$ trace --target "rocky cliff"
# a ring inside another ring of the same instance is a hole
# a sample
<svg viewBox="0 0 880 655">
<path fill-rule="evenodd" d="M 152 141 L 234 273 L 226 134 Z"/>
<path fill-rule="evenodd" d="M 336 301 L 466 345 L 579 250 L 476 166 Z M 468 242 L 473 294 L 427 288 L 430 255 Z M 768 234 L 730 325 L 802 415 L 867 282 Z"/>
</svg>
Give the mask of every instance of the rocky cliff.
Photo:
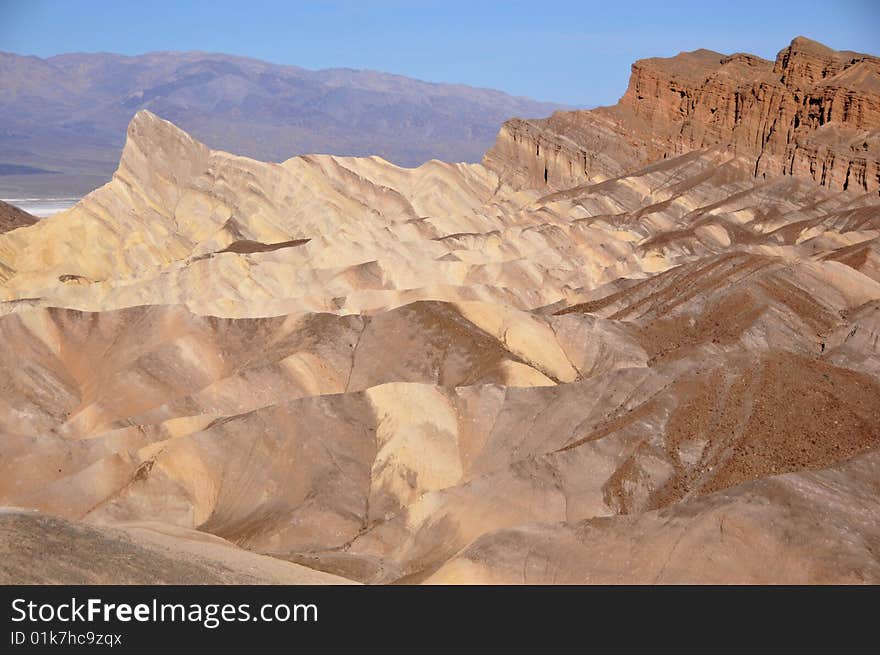
<svg viewBox="0 0 880 655">
<path fill-rule="evenodd" d="M 650 162 L 714 146 L 722 146 L 753 161 L 753 175 L 762 179 L 780 174 L 807 177 L 832 190 L 880 191 L 880 58 L 853 52 L 836 51 L 800 36 L 779 53 L 774 63 L 749 54 L 724 55 L 704 49 L 672 57 L 640 60 L 633 65 L 628 89 L 617 105 L 592 111 L 558 112 L 546 120 L 510 120 L 504 125 L 494 147 L 486 154 L 485 163 L 519 186 L 546 186 L 557 189 L 611 178 Z"/>
</svg>

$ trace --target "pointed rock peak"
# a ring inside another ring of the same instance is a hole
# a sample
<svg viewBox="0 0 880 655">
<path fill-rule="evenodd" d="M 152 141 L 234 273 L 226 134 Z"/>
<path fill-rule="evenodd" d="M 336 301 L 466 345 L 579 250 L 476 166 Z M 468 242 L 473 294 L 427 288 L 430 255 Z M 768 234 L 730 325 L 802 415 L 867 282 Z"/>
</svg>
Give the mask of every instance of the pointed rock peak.
<svg viewBox="0 0 880 655">
<path fill-rule="evenodd" d="M 128 125 L 126 141 L 121 160 L 120 169 L 126 168 L 137 171 L 145 168 L 164 170 L 172 179 L 180 179 L 201 172 L 206 167 L 210 151 L 208 147 L 194 139 L 187 133 L 168 121 L 164 120 L 147 110 L 139 110 Z"/>
<path fill-rule="evenodd" d="M 163 119 L 147 110 L 142 109 L 137 112 L 130 122 L 127 131 L 127 141 L 134 141 L 138 143 L 147 142 L 150 146 L 161 145 L 167 142 L 178 142 L 192 144 L 205 149 L 204 145 L 192 138 L 189 134 L 169 121 Z"/>
</svg>

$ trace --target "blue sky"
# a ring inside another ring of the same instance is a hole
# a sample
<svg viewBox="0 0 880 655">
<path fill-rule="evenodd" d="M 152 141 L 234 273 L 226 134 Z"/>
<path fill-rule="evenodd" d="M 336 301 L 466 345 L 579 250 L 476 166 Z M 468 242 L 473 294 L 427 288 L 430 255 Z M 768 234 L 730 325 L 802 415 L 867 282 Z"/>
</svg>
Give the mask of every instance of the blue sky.
<svg viewBox="0 0 880 655">
<path fill-rule="evenodd" d="M 0 50 L 44 57 L 64 52 L 98 51 L 134 54 L 159 50 L 199 50 L 231 53 L 310 68 L 344 67 L 380 70 L 438 82 L 455 82 L 496 88 L 518 95 L 584 106 L 613 103 L 624 92 L 632 60 L 649 56 L 667 56 L 702 47 L 724 52 L 745 51 L 771 58 L 795 36 L 803 34 L 836 48 L 880 53 L 880 2 L 865 0 L 775 0 L 726 2 L 715 0 L 675 2 L 631 0 L 624 2 L 513 1 L 506 2 L 405 0 L 316 2 L 115 0 L 0 0 Z"/>
</svg>

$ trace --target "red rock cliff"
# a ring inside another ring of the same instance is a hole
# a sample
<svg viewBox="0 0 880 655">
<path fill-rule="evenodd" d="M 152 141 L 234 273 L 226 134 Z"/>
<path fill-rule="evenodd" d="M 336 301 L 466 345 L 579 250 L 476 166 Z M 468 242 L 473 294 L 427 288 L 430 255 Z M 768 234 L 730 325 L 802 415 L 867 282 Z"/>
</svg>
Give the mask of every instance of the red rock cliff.
<svg viewBox="0 0 880 655">
<path fill-rule="evenodd" d="M 674 57 L 640 60 L 633 65 L 628 90 L 616 106 L 589 111 L 560 112 L 545 120 L 508 120 L 484 162 L 517 185 L 558 188 L 605 179 L 664 157 L 719 145 L 753 159 L 756 178 L 783 174 L 804 176 L 834 190 L 880 191 L 880 58 L 852 52 L 839 52 L 799 36 L 771 62 L 749 54 L 723 55 L 703 49 Z"/>
</svg>

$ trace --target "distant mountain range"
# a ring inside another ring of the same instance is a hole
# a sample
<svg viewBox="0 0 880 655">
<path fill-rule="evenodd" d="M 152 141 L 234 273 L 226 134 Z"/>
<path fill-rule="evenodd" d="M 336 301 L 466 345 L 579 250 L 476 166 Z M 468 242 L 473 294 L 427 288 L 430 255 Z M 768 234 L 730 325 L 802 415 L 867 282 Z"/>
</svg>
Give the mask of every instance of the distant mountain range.
<svg viewBox="0 0 880 655">
<path fill-rule="evenodd" d="M 65 54 L 46 59 L 0 52 L 0 197 L 83 193 L 105 182 L 116 168 L 128 123 L 138 110 L 145 108 L 173 122 L 215 148 L 270 161 L 281 161 L 298 154 L 378 155 L 397 164 L 412 166 L 434 158 L 450 161 L 477 161 L 492 143 L 502 122 L 514 116 L 542 117 L 561 106 L 512 96 L 497 91 L 450 84 L 435 84 L 380 72 L 337 69 L 314 71 L 241 57 L 197 52 L 163 52 L 130 57 L 113 54 Z"/>
</svg>

